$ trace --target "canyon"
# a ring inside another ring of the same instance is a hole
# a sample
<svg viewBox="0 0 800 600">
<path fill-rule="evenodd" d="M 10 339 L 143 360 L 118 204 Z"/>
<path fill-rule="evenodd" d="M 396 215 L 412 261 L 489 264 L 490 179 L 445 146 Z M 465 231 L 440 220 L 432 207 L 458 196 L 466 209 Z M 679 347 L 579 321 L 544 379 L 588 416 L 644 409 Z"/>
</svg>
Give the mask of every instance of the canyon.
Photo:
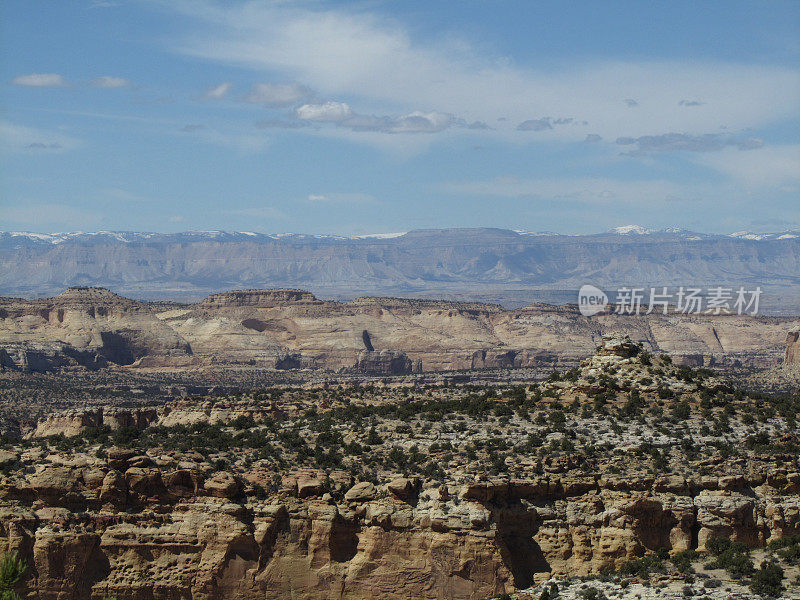
<svg viewBox="0 0 800 600">
<path fill-rule="evenodd" d="M 231 395 L 182 398 L 152 409 L 77 410 L 49 416 L 23 440 L 4 442 L 0 451 L 0 548 L 15 549 L 30 567 L 22 591 L 35 600 L 117 597 L 121 600 L 300 598 L 474 600 L 522 590 L 551 578 L 623 572 L 638 559 L 658 551 L 677 558 L 684 551 L 704 553 L 721 537 L 754 549 L 800 534 L 800 469 L 796 428 L 797 402 L 743 394 L 707 370 L 676 365 L 667 355 L 654 356 L 627 336 L 604 337 L 597 352 L 574 368 L 528 386 L 500 387 L 424 385 L 280 387 Z"/>
<path fill-rule="evenodd" d="M 604 335 L 619 332 L 645 344 L 650 352 L 667 352 L 680 362 L 690 365 L 768 368 L 796 361 L 798 318 L 721 314 L 683 314 L 674 312 L 633 315 L 616 314 L 611 308 L 593 317 L 582 316 L 575 305 L 535 304 L 511 310 L 493 304 L 362 296 L 346 303 L 319 299 L 307 291 L 287 289 L 242 290 L 213 294 L 194 304 L 135 301 L 102 288 L 72 287 L 52 298 L 30 299 L 0 298 L 0 365 L 27 371 L 47 371 L 66 367 L 152 369 L 254 368 L 284 371 L 302 369 L 394 375 L 418 372 L 523 367 L 549 368 L 574 364 L 591 355 Z"/>
</svg>

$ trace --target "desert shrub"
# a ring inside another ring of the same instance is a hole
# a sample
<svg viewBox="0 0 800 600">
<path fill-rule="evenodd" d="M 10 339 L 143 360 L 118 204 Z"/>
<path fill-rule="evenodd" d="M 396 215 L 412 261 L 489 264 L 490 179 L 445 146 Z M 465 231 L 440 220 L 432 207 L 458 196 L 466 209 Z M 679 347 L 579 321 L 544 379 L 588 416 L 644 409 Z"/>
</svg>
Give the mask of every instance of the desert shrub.
<svg viewBox="0 0 800 600">
<path fill-rule="evenodd" d="M 663 561 L 658 555 L 648 555 L 639 559 L 626 562 L 620 569 L 620 573 L 627 575 L 634 575 L 644 579 L 648 579 L 651 573 L 660 573 L 665 571 Z"/>
<path fill-rule="evenodd" d="M 4 555 L 0 559 L 0 600 L 20 600 L 20 596 L 15 592 L 15 588 L 21 580 L 27 568 L 26 564 L 19 556 L 16 550 L 2 554 Z"/>
<path fill-rule="evenodd" d="M 750 585 L 750 589 L 754 592 L 760 595 L 770 597 L 776 597 L 781 595 L 783 590 L 782 581 L 784 577 L 784 571 L 778 564 L 771 562 L 765 561 L 761 563 L 760 569 L 754 572 Z"/>
<path fill-rule="evenodd" d="M 660 384 L 657 389 L 657 394 L 660 399 L 668 399 L 674 397 L 674 392 L 669 388 Z"/>
<path fill-rule="evenodd" d="M 671 561 L 677 570 L 682 573 L 689 573 L 693 571 L 691 564 L 698 556 L 697 552 L 693 550 L 685 550 L 677 553 L 671 558 Z"/>
<path fill-rule="evenodd" d="M 246 415 L 239 415 L 231 424 L 232 427 L 238 430 L 250 429 L 255 426 L 255 422 L 252 416 Z"/>
<path fill-rule="evenodd" d="M 755 569 L 751 558 L 749 554 L 750 550 L 745 544 L 738 542 L 733 542 L 724 538 L 712 538 L 707 541 L 706 548 L 716 559 L 707 564 L 707 568 L 718 569 L 724 569 L 734 578 L 739 578 L 751 575 Z"/>
<path fill-rule="evenodd" d="M 583 588 L 578 594 L 578 597 L 583 600 L 606 600 L 607 598 L 604 592 L 593 587 Z"/>
<path fill-rule="evenodd" d="M 790 564 L 796 564 L 800 563 L 800 535 L 794 535 L 792 536 L 787 536 L 774 541 L 770 542 L 769 547 L 777 551 L 778 556 Z"/>
<path fill-rule="evenodd" d="M 674 418 L 682 421 L 688 419 L 691 415 L 691 409 L 689 403 L 685 401 L 677 403 L 672 407 L 672 415 Z"/>
<path fill-rule="evenodd" d="M 379 445 L 383 444 L 383 440 L 377 432 L 375 428 L 373 427 L 369 430 L 367 439 L 366 444 L 371 446 L 375 445 Z"/>
</svg>

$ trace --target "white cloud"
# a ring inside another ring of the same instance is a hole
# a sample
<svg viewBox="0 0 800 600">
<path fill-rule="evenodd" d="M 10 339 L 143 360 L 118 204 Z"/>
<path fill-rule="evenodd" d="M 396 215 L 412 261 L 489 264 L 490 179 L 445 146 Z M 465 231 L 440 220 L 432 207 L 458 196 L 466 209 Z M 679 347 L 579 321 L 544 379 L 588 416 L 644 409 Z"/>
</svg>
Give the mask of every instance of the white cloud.
<svg viewBox="0 0 800 600">
<path fill-rule="evenodd" d="M 415 111 L 392 121 L 388 130 L 393 133 L 429 133 L 441 131 L 448 128 L 455 123 L 456 119 L 452 115 L 438 112 L 427 112 Z"/>
<path fill-rule="evenodd" d="M 268 83 L 258 83 L 253 85 L 249 92 L 244 98 L 245 102 L 264 104 L 271 106 L 285 106 L 293 104 L 308 97 L 311 93 L 309 89 L 297 83 L 284 84 Z"/>
<path fill-rule="evenodd" d="M 308 202 L 319 203 L 364 204 L 373 203 L 377 201 L 372 195 L 363 193 L 331 193 L 327 194 L 308 194 Z"/>
<path fill-rule="evenodd" d="M 68 84 L 67 80 L 60 75 L 56 74 L 42 74 L 32 73 L 34 74 L 23 75 L 15 77 L 11 82 L 14 85 L 32 87 L 62 87 Z"/>
<path fill-rule="evenodd" d="M 203 97 L 203 98 L 217 100 L 221 99 L 227 95 L 233 85 L 231 82 L 225 82 L 217 86 L 211 88 L 207 90 Z"/>
<path fill-rule="evenodd" d="M 35 153 L 48 152 L 58 152 L 73 149 L 79 146 L 81 142 L 62 133 L 23 126 L 0 120 L 0 148 L 9 152 Z"/>
<path fill-rule="evenodd" d="M 305 104 L 297 108 L 295 112 L 297 118 L 309 121 L 320 122 L 340 122 L 352 115 L 350 107 L 345 103 L 331 101 L 320 104 Z"/>
<path fill-rule="evenodd" d="M 726 63 L 650 62 L 587 62 L 555 71 L 544 71 L 518 66 L 501 56 L 489 56 L 461 41 L 451 43 L 418 43 L 395 21 L 384 21 L 373 15 L 336 8 L 312 10 L 285 3 L 247 3 L 232 7 L 203 2 L 172 3 L 186 14 L 213 25 L 211 38 L 207 31 L 180 41 L 178 51 L 268 72 L 278 72 L 309 85 L 327 98 L 358 98 L 361 104 L 386 113 L 428 107 L 469 120 L 495 121 L 500 114 L 516 124 L 536 115 L 569 114 L 591 126 L 591 132 L 610 140 L 623 136 L 636 137 L 674 131 L 697 135 L 727 126 L 735 131 L 758 126 L 796 115 L 796 99 L 800 94 L 800 75 L 796 68 Z M 577 126 L 545 132 L 548 138 L 584 139 L 589 130 Z M 688 110 L 678 102 L 686 98 L 702 98 L 706 104 Z M 634 111 L 627 108 L 634 97 L 638 107 Z"/>
<path fill-rule="evenodd" d="M 129 86 L 130 81 L 124 78 L 107 76 L 103 76 L 92 79 L 90 83 L 92 86 L 100 88 L 117 88 Z"/>
<path fill-rule="evenodd" d="M 740 152 L 733 148 L 728 148 L 723 151 L 712 154 L 705 154 L 693 157 L 693 161 L 714 169 L 727 175 L 732 179 L 750 186 L 784 188 L 788 190 L 796 190 L 800 184 L 800 145 L 777 145 L 764 147 L 746 152 Z"/>
</svg>

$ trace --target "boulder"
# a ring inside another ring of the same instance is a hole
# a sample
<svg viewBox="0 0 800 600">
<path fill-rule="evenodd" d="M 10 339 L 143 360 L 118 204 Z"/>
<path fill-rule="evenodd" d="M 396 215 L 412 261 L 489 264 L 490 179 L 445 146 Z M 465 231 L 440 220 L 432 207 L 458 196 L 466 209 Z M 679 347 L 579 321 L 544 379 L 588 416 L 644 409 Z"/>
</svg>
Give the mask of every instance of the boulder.
<svg viewBox="0 0 800 600">
<path fill-rule="evenodd" d="M 123 506 L 127 498 L 127 483 L 124 476 L 118 471 L 112 469 L 106 473 L 101 486 L 100 497 L 101 502 L 105 503 L 109 503 L 116 506 Z"/>
<path fill-rule="evenodd" d="M 366 502 L 375 498 L 376 494 L 376 487 L 370 482 L 359 482 L 349 489 L 345 494 L 344 499 L 349 502 Z"/>
<path fill-rule="evenodd" d="M 239 496 L 242 491 L 242 483 L 240 479 L 231 473 L 227 472 L 218 472 L 204 483 L 204 488 L 209 495 L 213 497 L 224 498 L 233 498 Z"/>
<path fill-rule="evenodd" d="M 387 486 L 388 491 L 400 500 L 407 502 L 413 501 L 418 495 L 421 484 L 420 480 L 417 478 L 411 478 L 401 477 L 390 482 Z"/>
</svg>

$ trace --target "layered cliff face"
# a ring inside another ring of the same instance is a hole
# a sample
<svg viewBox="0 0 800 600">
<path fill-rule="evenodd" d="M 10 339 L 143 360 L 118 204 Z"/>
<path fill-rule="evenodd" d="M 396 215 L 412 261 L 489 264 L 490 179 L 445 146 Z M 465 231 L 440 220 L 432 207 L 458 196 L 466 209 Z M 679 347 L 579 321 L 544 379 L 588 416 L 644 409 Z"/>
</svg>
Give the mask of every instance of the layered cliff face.
<svg viewBox="0 0 800 600">
<path fill-rule="evenodd" d="M 785 365 L 800 365 L 800 330 L 789 332 L 787 339 L 787 347 L 784 362 Z"/>
<path fill-rule="evenodd" d="M 576 368 L 530 386 L 480 389 L 475 387 L 266 389 L 250 395 L 180 399 L 131 423 L 132 414 L 84 414 L 80 423 L 75 412 L 41 422 L 40 436 L 49 434 L 56 423 L 71 423 L 70 440 L 44 439 L 7 445 L 0 453 L 0 548 L 16 548 L 31 567 L 24 589 L 32 600 L 117 597 L 121 600 L 322 599 L 481 599 L 525 588 L 554 575 L 593 575 L 654 552 L 704 551 L 711 538 L 726 538 L 753 548 L 800 533 L 800 468 L 795 420 L 799 399 L 771 399 L 739 393 L 707 371 L 675 366 L 668 358 L 651 355 L 623 335 L 604 339 L 599 352 Z"/>
<path fill-rule="evenodd" d="M 101 288 L 70 288 L 54 298 L 28 301 L 17 299 L 3 299 L 0 303 L 0 346 L 4 350 L 3 361 L 5 365 L 40 371 L 76 364 L 92 368 L 104 366 L 108 364 L 129 365 L 146 356 L 158 356 L 165 362 L 171 357 L 190 357 L 191 350 L 187 343 L 157 319 L 148 305 L 127 299 Z"/>
<path fill-rule="evenodd" d="M 620 566 L 648 551 L 666 548 L 676 551 L 703 547 L 710 537 L 725 537 L 754 546 L 800 531 L 800 503 L 796 494 L 784 495 L 766 482 L 781 480 L 780 473 L 688 481 L 678 478 L 623 480 L 616 478 L 546 476 L 531 480 L 478 482 L 462 486 L 428 487 L 416 495 L 413 481 L 399 480 L 377 489 L 371 483 L 354 485 L 339 501 L 331 500 L 326 473 L 303 473 L 265 501 L 254 500 L 252 484 L 239 476 L 224 471 L 206 477 L 187 469 L 158 469 L 148 457 L 132 456 L 99 464 L 45 466 L 24 484 L 6 482 L 2 487 L 0 541 L 20 549 L 36 575 L 27 583 L 34 599 L 49 600 L 70 597 L 99 599 L 110 594 L 122 599 L 190 598 L 194 600 L 283 598 L 480 599 L 531 586 L 538 578 L 556 574 L 585 575 Z M 14 502 L 32 503 L 30 509 L 11 508 Z"/>
<path fill-rule="evenodd" d="M 761 367 L 778 365 L 784 352 L 786 328 L 792 319 L 733 315 L 644 315 L 639 317 L 612 314 L 584 317 L 575 307 L 540 304 L 508 311 L 497 305 L 379 298 L 362 298 L 346 303 L 319 301 L 309 295 L 264 302 L 261 291 L 188 306 L 185 311 L 171 311 L 158 315 L 190 344 L 196 356 L 233 363 L 274 365 L 278 357 L 296 353 L 318 367 L 337 370 L 358 366 L 362 351 L 385 350 L 402 352 L 427 371 L 497 367 L 530 367 L 572 364 L 591 354 L 604 334 L 622 333 L 644 342 L 651 351 L 669 352 L 680 361 L 695 365 L 738 364 Z"/>
<path fill-rule="evenodd" d="M 345 303 L 320 300 L 301 290 L 247 290 L 216 294 L 194 305 L 170 305 L 141 303 L 122 298 L 104 289 L 73 288 L 55 298 L 30 301 L 7 299 L 0 302 L 0 364 L 38 371 L 78 364 L 95 369 L 105 364 L 147 367 L 246 366 L 274 369 L 312 368 L 385 374 L 499 367 L 548 367 L 573 364 L 590 355 L 604 334 L 628 334 L 654 352 L 668 352 L 684 363 L 696 365 L 739 365 L 765 367 L 779 365 L 785 354 L 787 329 L 796 323 L 796 319 L 739 315 L 704 315 L 658 314 L 631 316 L 604 313 L 591 318 L 581 315 L 575 306 L 536 305 L 507 311 L 498 305 L 384 298 L 362 298 Z"/>
</svg>

